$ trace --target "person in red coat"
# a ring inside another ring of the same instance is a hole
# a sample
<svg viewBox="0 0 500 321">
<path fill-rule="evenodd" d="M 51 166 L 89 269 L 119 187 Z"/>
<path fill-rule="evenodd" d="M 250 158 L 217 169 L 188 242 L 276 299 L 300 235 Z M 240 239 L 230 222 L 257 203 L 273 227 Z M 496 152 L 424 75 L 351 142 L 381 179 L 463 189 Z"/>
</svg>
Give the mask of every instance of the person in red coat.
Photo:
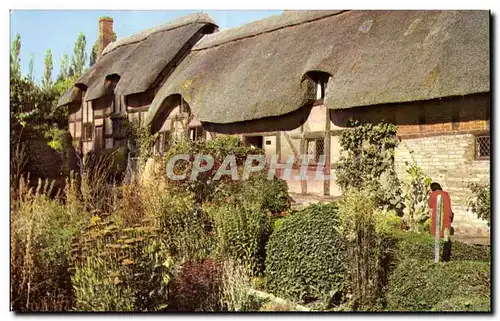
<svg viewBox="0 0 500 321">
<path fill-rule="evenodd" d="M 443 204 L 443 210 L 441 220 L 440 238 L 444 238 L 445 242 L 443 252 L 443 261 L 449 261 L 451 254 L 451 242 L 449 236 L 453 234 L 453 229 L 451 225 L 454 215 L 452 211 L 451 204 L 451 200 L 449 194 L 445 191 L 443 191 L 441 186 L 438 182 L 433 182 L 430 187 L 431 187 L 431 192 L 429 198 L 429 206 L 431 210 L 431 233 L 435 238 L 436 232 L 436 225 L 437 205 L 438 196 L 441 195 Z"/>
</svg>

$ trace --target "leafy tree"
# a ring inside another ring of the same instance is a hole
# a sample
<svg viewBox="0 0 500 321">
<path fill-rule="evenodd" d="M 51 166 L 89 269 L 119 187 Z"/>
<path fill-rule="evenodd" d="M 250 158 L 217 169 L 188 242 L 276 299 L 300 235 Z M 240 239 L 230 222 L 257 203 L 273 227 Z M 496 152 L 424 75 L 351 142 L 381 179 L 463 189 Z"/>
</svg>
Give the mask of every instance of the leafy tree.
<svg viewBox="0 0 500 321">
<path fill-rule="evenodd" d="M 97 61 L 97 60 L 99 53 L 99 38 L 97 38 L 92 48 L 91 54 L 89 58 L 89 66 L 93 66 Z"/>
<path fill-rule="evenodd" d="M 80 33 L 75 44 L 73 54 L 71 68 L 72 66 L 72 70 L 75 75 L 81 75 L 87 59 L 86 46 L 86 39 L 84 34 Z"/>
<path fill-rule="evenodd" d="M 57 77 L 57 81 L 61 81 L 67 79 L 69 76 L 69 69 L 68 71 L 69 66 L 68 65 L 69 63 L 67 54 L 64 54 L 61 60 L 60 71 L 58 76 Z"/>
<path fill-rule="evenodd" d="M 45 57 L 45 63 L 44 76 L 42 80 L 42 85 L 44 89 L 49 89 L 52 84 L 52 80 L 51 80 L 53 68 L 53 62 L 52 53 L 50 49 L 49 48 L 46 52 Z"/>
<path fill-rule="evenodd" d="M 34 54 L 32 53 L 31 57 L 30 57 L 28 74 L 27 78 L 32 82 L 34 82 L 33 70 L 34 66 Z"/>
<path fill-rule="evenodd" d="M 21 46 L 21 39 L 20 34 L 16 34 L 15 38 L 11 46 L 10 69 L 12 75 L 17 78 L 21 78 L 20 54 Z"/>
</svg>

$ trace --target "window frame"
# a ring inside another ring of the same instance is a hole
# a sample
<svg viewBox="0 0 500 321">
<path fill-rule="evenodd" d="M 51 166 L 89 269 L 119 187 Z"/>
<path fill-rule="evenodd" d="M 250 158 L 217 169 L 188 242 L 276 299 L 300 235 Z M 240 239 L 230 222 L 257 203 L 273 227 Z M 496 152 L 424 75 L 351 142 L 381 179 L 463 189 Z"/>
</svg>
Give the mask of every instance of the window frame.
<svg viewBox="0 0 500 321">
<path fill-rule="evenodd" d="M 490 160 L 491 156 L 491 137 L 489 132 L 487 133 L 478 134 L 474 135 L 474 152 L 475 160 Z M 481 144 L 478 140 L 486 138 L 489 140 L 488 154 L 489 155 L 485 156 L 480 155 L 481 151 Z"/>
<path fill-rule="evenodd" d="M 82 142 L 88 142 L 93 140 L 94 132 L 94 127 L 92 122 L 87 122 L 82 124 Z"/>
<path fill-rule="evenodd" d="M 320 164 L 319 163 L 319 159 L 321 155 L 325 155 L 325 139 L 326 138 L 323 137 L 319 138 L 304 138 L 305 140 L 305 146 L 306 154 L 309 155 L 309 144 L 314 141 L 315 142 L 314 151 L 314 158 L 310 158 L 309 160 L 309 164 L 314 165 Z M 318 153 L 318 145 L 317 141 L 322 141 L 322 153 Z"/>
<path fill-rule="evenodd" d="M 205 134 L 205 132 L 202 126 L 194 126 L 189 128 L 189 139 L 193 141 L 203 141 L 206 139 Z M 194 135 L 192 135 L 192 134 L 194 130 Z"/>
</svg>

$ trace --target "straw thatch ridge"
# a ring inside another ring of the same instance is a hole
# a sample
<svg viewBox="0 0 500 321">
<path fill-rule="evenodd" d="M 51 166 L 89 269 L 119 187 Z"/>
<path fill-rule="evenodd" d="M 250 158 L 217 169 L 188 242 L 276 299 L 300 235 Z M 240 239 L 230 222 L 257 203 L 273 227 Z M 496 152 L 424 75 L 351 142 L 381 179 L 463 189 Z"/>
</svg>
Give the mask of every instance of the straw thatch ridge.
<svg viewBox="0 0 500 321">
<path fill-rule="evenodd" d="M 180 93 L 188 103 L 198 121 L 214 123 L 233 123 L 287 114 L 309 103 L 308 97 L 307 74 L 312 71 L 322 71 L 331 75 L 325 98 L 325 105 L 332 109 L 421 100 L 489 91 L 489 11 L 352 11 L 330 14 L 319 14 L 315 21 L 306 13 L 299 13 L 291 11 L 277 17 L 290 21 L 290 15 L 294 15 L 294 23 L 279 24 L 280 18 L 271 17 L 274 27 L 264 19 L 258 23 L 214 34 L 201 41 L 169 77 L 157 94 L 150 108 L 146 123 L 151 123 L 166 97 Z M 263 27 L 264 33 L 258 30 L 259 23 Z M 299 23 L 301 14 L 305 22 Z"/>
<path fill-rule="evenodd" d="M 165 68 L 170 65 L 188 45 L 192 46 L 198 39 L 200 33 L 211 32 L 205 28 L 210 25 L 212 29 L 217 27 L 209 16 L 205 14 L 194 14 L 174 20 L 171 22 L 145 31 L 127 38 L 118 41 L 107 46 L 103 56 L 76 81 L 75 86 L 86 87 L 85 101 L 95 100 L 106 94 L 106 78 L 115 74 L 120 78 L 114 92 L 120 95 L 127 95 L 144 92 L 157 82 Z M 64 105 L 73 101 L 61 98 L 57 105 Z"/>
<path fill-rule="evenodd" d="M 154 34 L 170 30 L 191 24 L 195 23 L 216 25 L 209 15 L 204 13 L 195 13 L 182 17 L 178 18 L 164 24 L 146 30 L 134 35 L 124 38 L 118 40 L 109 44 L 103 51 L 103 55 L 108 53 L 121 46 L 135 43 L 140 42 L 144 40 Z"/>
</svg>

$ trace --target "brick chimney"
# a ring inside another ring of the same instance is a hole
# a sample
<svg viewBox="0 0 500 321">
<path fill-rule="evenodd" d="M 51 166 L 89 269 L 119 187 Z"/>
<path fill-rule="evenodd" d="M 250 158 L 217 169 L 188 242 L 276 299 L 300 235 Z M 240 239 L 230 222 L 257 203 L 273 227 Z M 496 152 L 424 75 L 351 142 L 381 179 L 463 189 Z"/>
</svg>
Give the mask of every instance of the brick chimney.
<svg viewBox="0 0 500 321">
<path fill-rule="evenodd" d="M 103 51 L 106 47 L 109 44 L 114 41 L 113 23 L 113 19 L 110 17 L 101 17 L 99 20 L 99 56 L 101 56 Z"/>
</svg>

